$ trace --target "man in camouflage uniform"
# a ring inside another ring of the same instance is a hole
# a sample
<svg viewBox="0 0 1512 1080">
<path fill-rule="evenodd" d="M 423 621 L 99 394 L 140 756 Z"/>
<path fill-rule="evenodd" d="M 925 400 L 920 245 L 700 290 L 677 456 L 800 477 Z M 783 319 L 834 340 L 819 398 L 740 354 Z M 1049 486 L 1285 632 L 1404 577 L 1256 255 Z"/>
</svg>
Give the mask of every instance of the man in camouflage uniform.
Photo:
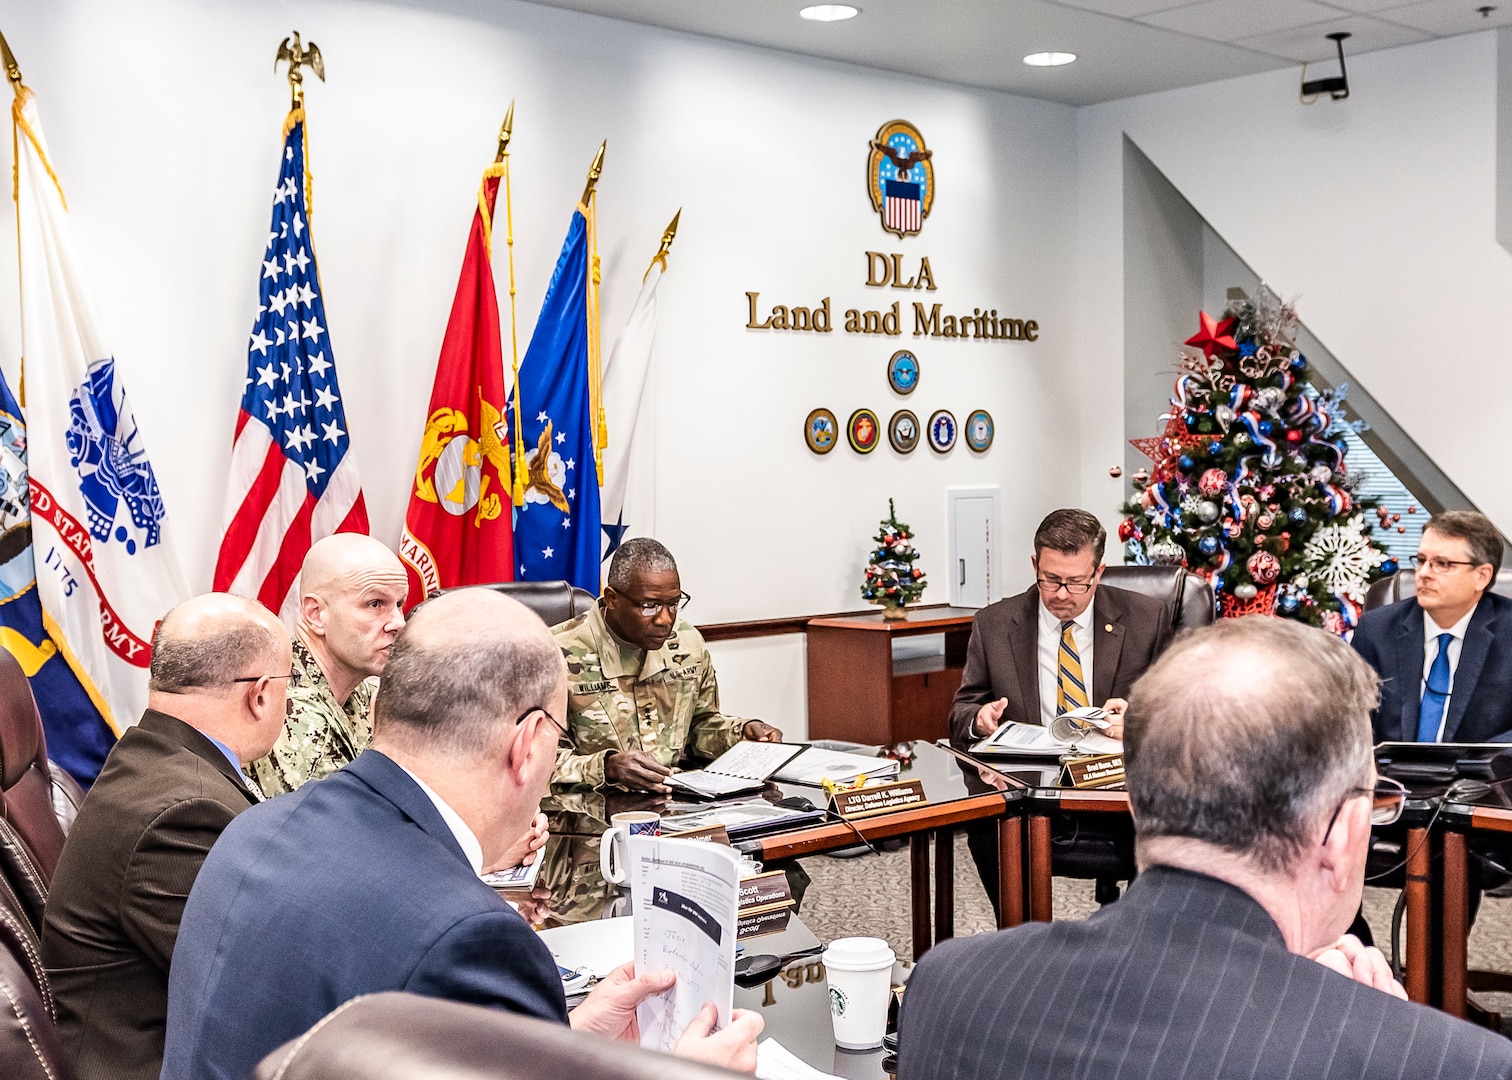
<svg viewBox="0 0 1512 1080">
<path fill-rule="evenodd" d="M 672 555 L 659 542 L 638 537 L 619 546 L 611 562 L 606 587 L 594 610 L 553 629 L 568 665 L 570 743 L 559 748 L 553 785 L 600 788 L 614 783 L 633 790 L 668 792 L 663 780 L 684 757 L 714 758 L 741 740 L 780 741 L 783 733 L 766 723 L 721 714 L 717 682 L 710 657 L 698 630 L 676 616 L 686 599 Z"/>
<path fill-rule="evenodd" d="M 249 765 L 248 773 L 267 797 L 295 790 L 308 780 L 322 778 L 351 761 L 371 744 L 370 704 L 376 688 L 371 677 L 381 674 L 394 641 L 404 624 L 402 609 L 408 588 L 404 569 L 397 556 L 378 541 L 359 533 L 338 533 L 313 544 L 301 568 L 299 613 L 293 641 L 293 675 L 288 693 L 286 725 L 271 753 Z"/>
</svg>

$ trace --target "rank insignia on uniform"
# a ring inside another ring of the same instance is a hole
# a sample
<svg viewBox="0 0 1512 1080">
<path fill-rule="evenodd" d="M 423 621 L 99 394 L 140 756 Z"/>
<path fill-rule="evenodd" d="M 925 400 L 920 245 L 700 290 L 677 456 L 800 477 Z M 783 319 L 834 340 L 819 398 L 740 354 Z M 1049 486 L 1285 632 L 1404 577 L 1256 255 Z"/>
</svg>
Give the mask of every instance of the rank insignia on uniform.
<svg viewBox="0 0 1512 1080">
<path fill-rule="evenodd" d="M 852 412 L 847 425 L 847 438 L 852 449 L 861 454 L 866 454 L 874 450 L 880 441 L 881 434 L 879 418 L 872 410 L 861 408 Z"/>
<path fill-rule="evenodd" d="M 928 425 L 928 437 L 930 448 L 943 454 L 953 448 L 958 434 L 957 423 L 952 413 L 945 409 L 939 409 L 931 415 Z"/>
<path fill-rule="evenodd" d="M 833 412 L 825 408 L 816 408 L 809 413 L 805 421 L 805 440 L 810 450 L 817 454 L 826 454 L 834 448 L 838 439 L 838 422 Z"/>
<path fill-rule="evenodd" d="M 909 453 L 917 447 L 920 436 L 920 427 L 917 417 L 912 411 L 904 409 L 894 413 L 888 425 L 889 442 L 894 450 L 903 454 Z"/>
<path fill-rule="evenodd" d="M 995 433 L 995 428 L 991 415 L 985 410 L 978 409 L 970 414 L 966 423 L 965 438 L 970 449 L 979 453 L 985 452 L 992 444 Z"/>
<path fill-rule="evenodd" d="M 888 367 L 888 376 L 889 384 L 895 392 L 904 395 L 909 394 L 917 387 L 920 375 L 919 363 L 915 355 L 909 350 L 899 350 L 891 357 Z"/>
<path fill-rule="evenodd" d="M 931 212 L 935 191 L 932 152 L 926 149 L 922 133 L 909 122 L 899 119 L 884 124 L 871 141 L 867 169 L 868 188 L 873 208 L 879 213 L 883 229 L 900 237 L 918 234 L 924 220 Z"/>
</svg>

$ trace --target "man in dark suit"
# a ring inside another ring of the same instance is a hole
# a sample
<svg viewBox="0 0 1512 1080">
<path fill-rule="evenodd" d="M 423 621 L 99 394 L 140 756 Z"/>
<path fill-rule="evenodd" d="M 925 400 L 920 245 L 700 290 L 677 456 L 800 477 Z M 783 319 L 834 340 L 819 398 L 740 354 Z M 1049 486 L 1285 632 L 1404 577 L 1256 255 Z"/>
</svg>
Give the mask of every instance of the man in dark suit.
<svg viewBox="0 0 1512 1080">
<path fill-rule="evenodd" d="M 1476 1080 L 1512 1077 L 1512 1044 L 1499 1035 L 1407 1001 L 1381 954 L 1342 934 L 1360 903 L 1371 826 L 1399 816 L 1406 791 L 1376 779 L 1368 715 L 1376 700 L 1377 677 L 1343 642 L 1329 634 L 1285 620 L 1252 617 L 1218 622 L 1175 644 L 1136 685 L 1126 714 L 1125 759 L 1141 872 L 1122 900 L 1084 921 L 1030 924 L 996 934 L 944 942 L 929 952 L 911 977 L 901 1019 L 900 1080 L 993 1080 L 1000 1077 L 1159 1077 L 1165 1080 L 1311 1079 Z"/>
<path fill-rule="evenodd" d="M 1381 703 L 1371 716 L 1376 741 L 1459 742 L 1512 741 L 1512 601 L 1490 591 L 1502 559 L 1502 539 L 1496 527 L 1482 515 L 1467 511 L 1451 511 L 1434 516 L 1425 526 L 1416 556 L 1415 596 L 1363 614 L 1352 643 L 1383 679 Z"/>
<path fill-rule="evenodd" d="M 156 1080 L 162 1061 L 170 963 L 186 899 L 209 849 L 233 818 L 260 800 L 239 769 L 268 752 L 282 730 L 292 654 L 285 629 L 264 606 L 237 597 L 214 593 L 186 601 L 163 618 L 154 637 L 147 709 L 137 726 L 128 729 L 112 749 L 102 771 L 82 805 L 61 856 L 46 906 L 40 947 L 55 997 L 59 1031 L 64 1049 L 80 1080 Z"/>
<path fill-rule="evenodd" d="M 673 984 L 671 972 L 632 972 L 628 964 L 598 986 L 569 1018 L 553 957 L 521 917 L 479 878 L 481 868 L 513 863 L 550 779 L 566 703 L 566 669 L 560 650 L 541 620 L 515 601 L 486 589 L 463 589 L 433 599 L 418 609 L 393 646 L 374 705 L 374 745 L 341 771 L 254 808 L 231 825 L 206 861 L 185 910 L 171 977 L 163 1080 L 243 1080 L 263 1057 L 357 995 L 398 990 L 500 1008 L 619 1038 L 634 1038 L 636 1004 Z M 727 1028 L 710 1035 L 716 1017 L 711 1004 L 686 1032 L 678 1053 L 752 1070 L 760 1017 L 738 1010 Z"/>
<path fill-rule="evenodd" d="M 963 748 L 988 735 L 1005 721 L 1047 725 L 1056 715 L 1078 707 L 1101 705 L 1112 725 L 1107 734 L 1118 738 L 1129 689 L 1169 642 L 1171 618 L 1160 600 L 1100 584 L 1107 533 L 1095 516 L 1078 508 L 1053 511 L 1039 524 L 1034 537 L 1034 587 L 982 609 L 974 617 L 963 674 L 950 714 L 951 738 Z M 994 908 L 997 902 L 997 839 L 995 826 L 967 827 L 968 844 Z M 1117 898 L 1117 880 L 1098 881 L 1099 902 Z M 1109 837 L 1131 856 L 1132 835 L 1124 828 Z M 1061 821 L 1057 833 L 1069 827 Z"/>
</svg>

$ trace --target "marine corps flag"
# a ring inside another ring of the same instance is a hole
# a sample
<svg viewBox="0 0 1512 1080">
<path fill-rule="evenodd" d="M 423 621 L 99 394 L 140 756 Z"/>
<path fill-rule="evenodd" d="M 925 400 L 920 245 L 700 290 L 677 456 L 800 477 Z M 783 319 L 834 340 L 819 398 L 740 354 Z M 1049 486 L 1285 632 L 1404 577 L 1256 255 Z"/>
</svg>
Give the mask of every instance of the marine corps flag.
<svg viewBox="0 0 1512 1080">
<path fill-rule="evenodd" d="M 457 289 L 441 349 L 421 449 L 399 549 L 409 580 L 408 604 L 413 606 L 442 588 L 514 580 L 510 454 L 498 305 L 491 265 L 492 217 L 504 167 L 497 163 L 485 171 Z"/>
</svg>

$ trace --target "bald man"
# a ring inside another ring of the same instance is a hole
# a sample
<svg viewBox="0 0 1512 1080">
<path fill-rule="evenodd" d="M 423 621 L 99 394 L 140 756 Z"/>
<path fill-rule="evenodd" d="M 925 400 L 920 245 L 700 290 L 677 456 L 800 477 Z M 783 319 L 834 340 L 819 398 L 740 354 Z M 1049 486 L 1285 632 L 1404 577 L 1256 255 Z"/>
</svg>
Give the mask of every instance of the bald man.
<svg viewBox="0 0 1512 1080">
<path fill-rule="evenodd" d="M 338 533 L 316 542 L 305 557 L 300 576 L 300 604 L 293 644 L 294 675 L 288 696 L 288 714 L 283 733 L 269 756 L 255 762 L 248 772 L 267 797 L 294 791 L 309 780 L 323 778 L 356 758 L 372 741 L 370 710 L 374 689 L 368 678 L 382 674 L 392 644 L 405 623 L 402 608 L 408 589 L 406 574 L 397 556 L 379 541 L 360 533 Z"/>
<path fill-rule="evenodd" d="M 637 1003 L 673 985 L 673 972 L 618 969 L 603 980 L 568 1017 L 560 977 L 549 951 L 520 915 L 478 878 L 480 867 L 512 860 L 550 780 L 567 700 L 567 668 L 542 620 L 515 601 L 483 589 L 461 589 L 426 602 L 396 642 L 375 703 L 374 745 L 338 774 L 255 808 L 233 825 L 210 855 L 187 906 L 170 985 L 168 1033 L 162 1080 L 243 1080 L 262 1058 L 356 996 L 397 990 L 504 1010 L 635 1043 Z M 737 1009 L 724 1029 L 714 1034 L 715 1008 L 708 1004 L 684 1034 L 676 1053 L 751 1072 L 762 1018 Z"/>
<path fill-rule="evenodd" d="M 240 773 L 243 765 L 266 754 L 282 730 L 292 655 L 285 627 L 262 604 L 225 594 L 208 594 L 179 604 L 159 625 L 153 644 L 148 703 L 142 719 L 116 742 L 80 810 L 64 848 L 47 901 L 42 936 L 42 956 L 55 994 L 59 1035 L 79 1080 L 156 1080 L 162 1062 L 169 968 L 186 899 L 209 849 L 232 819 L 261 799 Z"/>
</svg>

